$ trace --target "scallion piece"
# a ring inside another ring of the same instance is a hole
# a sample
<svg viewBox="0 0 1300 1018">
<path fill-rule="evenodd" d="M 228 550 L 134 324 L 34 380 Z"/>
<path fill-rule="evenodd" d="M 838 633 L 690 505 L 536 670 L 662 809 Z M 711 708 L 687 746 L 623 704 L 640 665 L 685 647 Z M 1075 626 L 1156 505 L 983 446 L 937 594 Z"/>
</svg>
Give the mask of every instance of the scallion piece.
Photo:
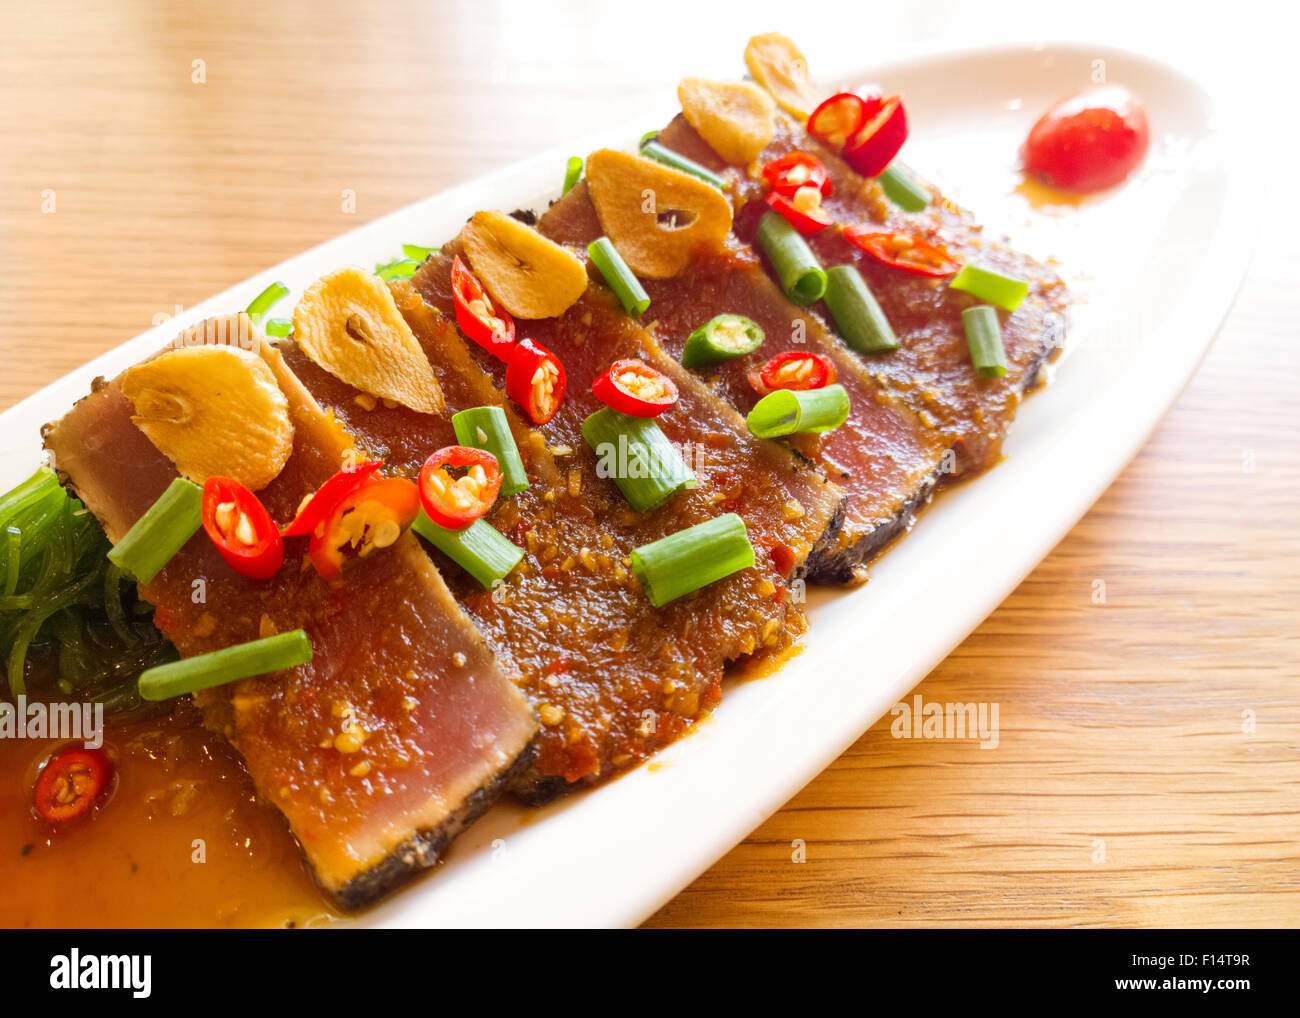
<svg viewBox="0 0 1300 1018">
<path fill-rule="evenodd" d="M 950 288 L 968 292 L 979 299 L 1011 311 L 1016 310 L 1028 295 L 1028 283 L 1024 280 L 1004 275 L 993 270 L 968 262 L 949 283 Z"/>
<path fill-rule="evenodd" d="M 631 506 L 638 512 L 650 512 L 679 492 L 695 487 L 697 480 L 677 450 L 653 419 L 632 417 L 606 407 L 584 419 L 581 430 L 585 440 L 598 457 L 597 475 L 613 479 Z"/>
<path fill-rule="evenodd" d="M 311 640 L 301 628 L 292 631 L 153 667 L 142 672 L 137 686 L 141 698 L 148 701 L 159 701 L 304 664 L 311 660 L 313 651 Z"/>
<path fill-rule="evenodd" d="M 149 583 L 201 526 L 202 490 L 191 481 L 179 477 L 174 479 L 160 497 L 136 522 L 107 554 L 107 558 L 141 583 Z"/>
<path fill-rule="evenodd" d="M 290 292 L 287 286 L 277 280 L 271 284 L 249 303 L 245 311 L 255 324 L 259 322 L 264 314 L 273 306 Z"/>
<path fill-rule="evenodd" d="M 1001 332 L 1001 327 L 996 310 L 991 305 L 977 305 L 963 310 L 962 319 L 970 353 L 976 372 L 980 377 L 989 378 L 1001 377 L 1006 374 L 1008 367 Z"/>
<path fill-rule="evenodd" d="M 701 179 L 722 191 L 726 188 L 724 179 L 700 164 L 669 149 L 654 139 L 642 142 L 639 153 L 644 157 Z"/>
<path fill-rule="evenodd" d="M 817 433 L 836 429 L 846 421 L 850 407 L 850 398 L 842 385 L 832 384 L 818 389 L 806 390 L 775 390 L 758 401 L 746 417 L 750 432 L 761 438 L 773 438 L 796 433 Z"/>
<path fill-rule="evenodd" d="M 711 366 L 754 351 L 765 341 L 765 331 L 751 319 L 735 314 L 720 314 L 690 334 L 682 350 L 681 361 L 683 366 L 692 369 Z"/>
<path fill-rule="evenodd" d="M 291 319 L 276 318 L 267 320 L 265 331 L 268 336 L 283 338 L 289 336 L 293 331 L 293 324 Z"/>
<path fill-rule="evenodd" d="M 523 558 L 524 552 L 481 518 L 462 530 L 451 530 L 435 524 L 421 508 L 411 528 L 468 572 L 488 591 L 513 570 Z"/>
<path fill-rule="evenodd" d="M 453 415 L 452 424 L 459 444 L 489 452 L 496 458 L 502 475 L 502 481 L 499 496 L 510 496 L 528 488 L 529 484 L 525 469 L 504 411 L 496 406 L 485 406 L 464 410 Z"/>
<path fill-rule="evenodd" d="M 839 265 L 828 270 L 825 301 L 835 321 L 840 336 L 852 347 L 860 352 L 867 353 L 898 349 L 899 342 L 886 316 L 857 269 L 850 265 Z"/>
<path fill-rule="evenodd" d="M 615 292 L 628 315 L 637 316 L 644 312 L 650 304 L 650 297 L 607 237 L 602 236 L 588 245 L 589 256 L 607 283 Z"/>
<path fill-rule="evenodd" d="M 563 186 L 562 195 L 567 195 L 580 180 L 584 164 L 582 158 L 577 156 L 571 156 L 567 161 Z"/>
<path fill-rule="evenodd" d="M 402 250 L 406 258 L 420 262 L 422 262 L 440 249 L 436 247 L 428 247 L 409 244 L 402 244 Z"/>
<path fill-rule="evenodd" d="M 930 193 L 892 162 L 877 178 L 886 196 L 894 203 L 905 211 L 912 212 L 922 211 L 929 205 L 931 198 Z"/>
<path fill-rule="evenodd" d="M 651 129 L 643 134 L 638 143 L 638 147 L 644 146 L 646 144 L 657 137 L 659 133 L 659 129 Z"/>
<path fill-rule="evenodd" d="M 771 262 L 784 291 L 793 302 L 802 305 L 810 304 L 822 298 L 827 289 L 827 274 L 821 267 L 805 240 L 787 220 L 775 211 L 768 211 L 761 217 L 756 234 L 757 240 Z"/>
<path fill-rule="evenodd" d="M 743 520 L 734 513 L 728 513 L 678 532 L 634 550 L 631 554 L 633 570 L 652 604 L 658 607 L 738 571 L 754 565 L 755 557 Z"/>
</svg>

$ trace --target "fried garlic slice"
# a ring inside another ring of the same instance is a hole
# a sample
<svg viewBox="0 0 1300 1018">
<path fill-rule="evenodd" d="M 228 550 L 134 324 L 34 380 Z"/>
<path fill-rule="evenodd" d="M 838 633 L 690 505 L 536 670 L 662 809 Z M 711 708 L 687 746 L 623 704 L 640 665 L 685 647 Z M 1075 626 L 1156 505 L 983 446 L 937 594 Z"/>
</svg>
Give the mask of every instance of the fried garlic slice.
<svg viewBox="0 0 1300 1018">
<path fill-rule="evenodd" d="M 698 178 L 663 165 L 616 150 L 604 149 L 592 153 L 587 160 L 587 182 L 602 228 L 632 271 L 645 278 L 668 278 L 682 272 L 696 249 L 720 247 L 733 223 L 731 205 L 720 191 Z"/>
<path fill-rule="evenodd" d="M 709 145 L 727 162 L 743 166 L 754 160 L 772 139 L 774 132 L 775 103 L 768 94 L 753 84 L 737 81 L 721 82 L 689 77 L 682 80 L 678 87 L 678 96 L 686 119 Z"/>
<path fill-rule="evenodd" d="M 305 291 L 293 313 L 294 341 L 313 362 L 339 379 L 369 395 L 398 402 L 420 413 L 437 414 L 444 409 L 443 393 L 426 356 L 396 304 L 389 287 L 375 275 L 353 266 L 323 276 Z"/>
<path fill-rule="evenodd" d="M 493 211 L 479 211 L 464 228 L 461 236 L 472 270 L 492 297 L 517 319 L 540 319 L 558 316 L 574 304 L 587 288 L 587 274 L 583 263 L 567 249 L 544 237 L 531 227 L 509 216 Z"/>
<path fill-rule="evenodd" d="M 807 63 L 803 54 L 790 39 L 777 33 L 769 33 L 752 37 L 747 44 L 744 55 L 746 65 L 755 81 L 771 95 L 780 107 L 803 122 L 827 96 L 810 82 Z"/>
<path fill-rule="evenodd" d="M 285 397 L 267 363 L 251 350 L 229 345 L 183 345 L 127 370 L 122 377 L 121 390 L 134 407 L 133 422 L 173 463 L 180 474 L 201 486 L 210 476 L 231 477 L 254 492 L 266 486 L 280 473 L 292 452 L 294 431 Z"/>
</svg>

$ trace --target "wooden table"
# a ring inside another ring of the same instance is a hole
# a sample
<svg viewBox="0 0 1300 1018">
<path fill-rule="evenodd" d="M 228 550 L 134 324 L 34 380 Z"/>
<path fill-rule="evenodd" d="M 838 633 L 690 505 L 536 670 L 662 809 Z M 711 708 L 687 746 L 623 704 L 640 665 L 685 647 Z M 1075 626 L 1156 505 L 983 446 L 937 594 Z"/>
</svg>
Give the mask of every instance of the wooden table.
<svg viewBox="0 0 1300 1018">
<path fill-rule="evenodd" d="M 1299 462 L 1298 218 L 1292 200 L 1263 234 L 1247 284 L 1200 374 L 1133 464 L 1043 564 L 921 687 L 927 700 L 999 702 L 1002 744 L 984 753 L 972 742 L 891 739 L 887 719 L 650 921 L 652 925 L 1296 925 L 1300 920 L 1300 710 L 1295 689 L 1300 670 Z M 383 5 L 233 3 L 169 8 L 134 0 L 103 7 L 7 3 L 0 49 L 0 409 L 181 308 L 352 226 L 586 130 L 626 123 L 630 111 L 662 112 L 680 75 L 739 71 L 739 51 L 749 33 L 789 23 L 788 4 L 749 4 L 753 21 L 696 3 L 654 3 L 653 12 L 605 8 L 594 23 L 538 4 Z M 947 1 L 875 13 L 861 59 L 887 55 L 893 42 L 957 41 L 990 21 L 981 13 Z M 1014 3 L 1006 21 L 1019 37 L 1071 34 L 1069 12 L 1049 18 L 1032 3 Z M 1096 14 L 1096 25 L 1120 25 L 1137 45 L 1162 33 L 1162 20 L 1115 2 Z M 791 30 L 819 57 L 855 44 L 849 34 Z M 1295 144 L 1268 157 L 1294 168 Z M 1238 51 L 1203 38 L 1201 54 Z M 794 841 L 806 843 L 806 863 L 792 862 Z M 1094 604 L 1095 580 L 1105 580 L 1106 604 Z"/>
</svg>

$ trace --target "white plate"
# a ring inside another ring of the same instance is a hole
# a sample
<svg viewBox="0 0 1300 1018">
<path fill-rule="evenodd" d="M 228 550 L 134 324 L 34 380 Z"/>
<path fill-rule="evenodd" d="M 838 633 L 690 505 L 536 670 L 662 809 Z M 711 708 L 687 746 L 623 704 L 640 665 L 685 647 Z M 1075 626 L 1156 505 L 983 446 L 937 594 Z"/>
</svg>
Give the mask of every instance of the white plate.
<svg viewBox="0 0 1300 1018">
<path fill-rule="evenodd" d="M 875 80 L 906 95 L 913 132 L 904 157 L 987 224 L 1035 256 L 1060 258 L 1063 274 L 1085 299 L 1074 319 L 1066 357 L 1051 386 L 1025 403 L 1006 446 L 1006 460 L 987 475 L 942 496 L 910 534 L 874 566 L 871 583 L 850 593 L 815 595 L 805 650 L 775 675 L 731 687 L 713 716 L 651 763 L 592 793 L 571 797 L 539 812 L 501 805 L 457 842 L 446 865 L 357 920 L 368 925 L 625 925 L 639 923 L 751 831 L 841 753 L 922 678 L 1030 572 L 1118 474 L 1190 378 L 1230 305 L 1248 260 L 1254 220 L 1240 148 L 1224 134 L 1219 102 L 1181 72 L 1145 57 L 1096 45 L 1022 44 L 915 57 L 845 76 L 844 81 Z M 569 145 L 409 207 L 313 249 L 134 339 L 0 415 L 0 491 L 22 480 L 40 459 L 38 429 L 85 393 L 93 376 L 115 374 L 204 316 L 241 308 L 274 278 L 298 290 L 340 263 L 367 265 L 391 258 L 404 242 L 429 243 L 454 235 L 469 214 L 480 208 L 544 207 L 565 156 L 604 144 L 631 146 L 633 134 Z M 1016 188 L 1016 149 L 1037 114 L 1089 81 L 1099 59 L 1109 80 L 1128 84 L 1146 99 L 1153 129 L 1153 152 L 1141 175 L 1119 191 L 1066 208 L 1035 209 Z"/>
</svg>

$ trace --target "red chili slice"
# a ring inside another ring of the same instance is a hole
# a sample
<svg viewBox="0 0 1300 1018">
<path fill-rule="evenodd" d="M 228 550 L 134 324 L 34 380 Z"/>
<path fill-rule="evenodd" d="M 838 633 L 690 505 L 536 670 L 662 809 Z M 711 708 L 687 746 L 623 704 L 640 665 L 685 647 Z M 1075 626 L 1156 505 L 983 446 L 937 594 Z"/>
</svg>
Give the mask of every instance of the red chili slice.
<svg viewBox="0 0 1300 1018">
<path fill-rule="evenodd" d="M 314 530 L 309 547 L 309 555 L 318 573 L 325 579 L 336 579 L 341 573 L 347 547 L 355 549 L 357 558 L 365 558 L 375 550 L 387 547 L 394 543 L 415 518 L 420 506 L 419 492 L 414 482 L 401 478 L 378 478 L 369 480 L 349 493 L 336 505 L 326 521 Z"/>
<path fill-rule="evenodd" d="M 675 404 L 679 397 L 678 388 L 671 379 L 637 359 L 622 359 L 615 362 L 592 383 L 592 392 L 603 402 L 613 410 L 632 416 L 646 418 L 658 416 Z"/>
<path fill-rule="evenodd" d="M 515 325 L 508 312 L 496 305 L 477 279 L 457 255 L 452 266 L 452 288 L 457 324 L 467 336 L 503 361 L 507 360 L 515 342 Z"/>
<path fill-rule="evenodd" d="M 834 365 L 825 357 L 810 352 L 790 350 L 775 355 L 758 372 L 750 372 L 749 377 L 751 384 L 763 396 L 778 389 L 796 390 L 800 391 L 818 389 L 836 381 L 837 375 Z"/>
<path fill-rule="evenodd" d="M 829 195 L 834 187 L 824 165 L 814 156 L 804 151 L 793 151 L 764 165 L 761 172 L 772 191 L 791 197 L 802 187 L 812 185 L 818 187 L 823 196 Z"/>
<path fill-rule="evenodd" d="M 506 378 L 506 390 L 510 398 L 523 407 L 534 424 L 544 425 L 554 417 L 564 399 L 567 381 L 563 366 L 557 357 L 546 348 L 530 339 L 525 338 L 516 344 L 507 363 Z"/>
<path fill-rule="evenodd" d="M 79 748 L 68 750 L 51 759 L 42 770 L 35 789 L 35 805 L 38 812 L 47 821 L 59 823 L 73 819 L 87 812 L 105 788 L 111 769 L 107 755 L 100 750 Z"/>
<path fill-rule="evenodd" d="M 904 106 L 899 96 L 893 96 L 883 101 L 879 108 L 845 144 L 844 158 L 855 171 L 866 177 L 877 177 L 897 155 L 907 137 L 908 129 Z"/>
<path fill-rule="evenodd" d="M 765 198 L 766 203 L 783 217 L 803 235 L 811 235 L 830 225 L 834 221 L 820 205 L 820 195 L 816 187 L 808 187 L 808 201 L 798 194 L 790 198 L 772 191 Z M 803 204 L 803 209 L 796 202 Z"/>
<path fill-rule="evenodd" d="M 203 527 L 230 568 L 244 577 L 260 580 L 266 580 L 280 569 L 285 555 L 282 539 L 274 521 L 260 500 L 247 488 L 231 478 L 210 477 L 204 484 L 201 506 Z"/>
<path fill-rule="evenodd" d="M 843 236 L 856 246 L 882 263 L 917 275 L 938 278 L 952 276 L 961 269 L 961 263 L 955 259 L 942 247 L 925 240 L 916 235 L 900 231 L 873 232 L 868 226 L 856 225 L 842 229 Z"/>
<path fill-rule="evenodd" d="M 807 131 L 815 137 L 838 149 L 859 130 L 879 105 L 879 97 L 873 105 L 863 95 L 852 92 L 842 92 L 834 95 L 821 103 L 810 116 L 807 122 Z"/>
<path fill-rule="evenodd" d="M 502 482 L 502 475 L 496 457 L 488 451 L 462 446 L 448 446 L 428 456 L 419 473 L 419 492 L 422 505 L 433 522 L 448 529 L 458 530 L 468 526 L 487 512 L 495 502 Z M 467 468 L 466 474 L 453 478 L 445 468 Z"/>
<path fill-rule="evenodd" d="M 281 531 L 281 537 L 304 536 L 310 534 L 331 515 L 339 503 L 353 491 L 369 480 L 382 467 L 382 461 L 365 461 L 343 469 L 325 482 L 299 509 L 293 521 Z"/>
</svg>

